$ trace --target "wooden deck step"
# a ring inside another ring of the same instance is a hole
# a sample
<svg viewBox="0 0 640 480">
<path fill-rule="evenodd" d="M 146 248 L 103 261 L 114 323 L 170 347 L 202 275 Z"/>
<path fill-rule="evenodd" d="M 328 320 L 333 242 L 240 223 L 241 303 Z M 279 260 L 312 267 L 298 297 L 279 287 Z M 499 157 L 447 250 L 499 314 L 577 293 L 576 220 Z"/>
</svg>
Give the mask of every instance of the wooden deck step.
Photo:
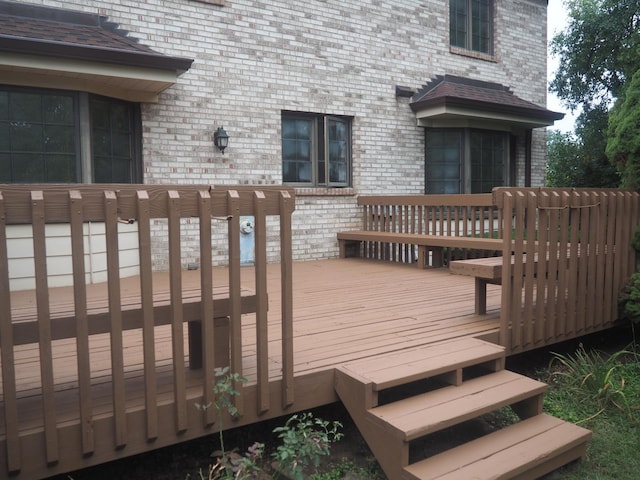
<svg viewBox="0 0 640 480">
<path fill-rule="evenodd" d="M 462 370 L 467 367 L 489 362 L 493 371 L 504 369 L 504 347 L 471 337 L 467 337 L 425 346 L 379 355 L 374 357 L 345 364 L 342 368 L 347 373 L 372 383 L 373 391 L 379 391 L 400 385 L 448 373 L 452 374 L 450 383 L 457 385 L 462 384 Z"/>
<path fill-rule="evenodd" d="M 537 381 L 509 371 L 503 370 L 466 381 L 460 386 L 449 386 L 433 391 L 421 394 L 385 405 L 373 408 L 368 411 L 371 419 L 392 435 L 407 442 L 496 410 L 502 407 L 527 402 L 525 410 L 527 417 L 541 413 L 543 395 L 547 388 L 546 384 Z"/>
<path fill-rule="evenodd" d="M 404 468 L 403 480 L 467 480 L 471 478 L 479 480 L 503 478 L 514 479 L 535 479 L 583 456 L 591 435 L 590 431 L 559 419 L 543 414 L 528 419 Z"/>
</svg>

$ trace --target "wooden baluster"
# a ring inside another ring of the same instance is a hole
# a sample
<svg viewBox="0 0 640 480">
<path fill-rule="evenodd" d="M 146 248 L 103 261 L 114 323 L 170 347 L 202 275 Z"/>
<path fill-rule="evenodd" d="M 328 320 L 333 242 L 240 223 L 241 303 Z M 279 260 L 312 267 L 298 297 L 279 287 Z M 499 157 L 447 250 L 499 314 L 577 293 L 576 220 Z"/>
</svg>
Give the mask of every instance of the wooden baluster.
<svg viewBox="0 0 640 480">
<path fill-rule="evenodd" d="M 257 190 L 254 194 L 254 206 L 255 258 L 255 279 L 257 302 L 256 322 L 257 376 L 257 386 L 258 400 L 257 413 L 261 414 L 269 409 L 269 367 L 268 344 L 268 307 L 267 284 L 267 263 L 266 198 L 263 192 Z"/>
<path fill-rule="evenodd" d="M 6 438 L 7 473 L 19 471 L 22 466 L 18 422 L 17 395 L 14 355 L 12 317 L 8 261 L 6 222 L 6 209 L 4 195 L 0 191 L 0 358 L 2 369 L 2 386 L 4 409 L 4 422 Z"/>
<path fill-rule="evenodd" d="M 153 284 L 151 250 L 150 203 L 148 192 L 141 190 L 136 193 L 138 224 L 138 244 L 140 264 L 140 283 L 142 318 L 142 329 L 144 368 L 145 397 L 147 440 L 154 440 L 158 435 L 157 381 L 155 361 L 155 326 L 153 308 Z"/>
<path fill-rule="evenodd" d="M 238 192 L 234 190 L 229 190 L 227 198 L 227 209 L 230 220 L 228 224 L 229 276 L 230 320 L 230 368 L 231 372 L 242 376 L 243 372 L 242 361 L 241 309 L 240 234 L 240 198 Z M 243 403 L 242 386 L 241 382 L 236 382 L 235 387 L 240 394 L 233 397 L 234 405 L 240 415 L 243 411 Z"/>
<path fill-rule="evenodd" d="M 43 191 L 31 191 L 35 275 L 36 291 L 41 379 L 43 402 L 43 411 L 45 435 L 46 461 L 51 464 L 57 462 L 59 457 L 56 412 L 54 393 L 54 383 L 52 349 L 52 339 L 46 254 L 45 209 L 45 203 Z"/>
<path fill-rule="evenodd" d="M 107 258 L 108 298 L 110 325 L 111 363 L 115 442 L 116 448 L 123 448 L 127 442 L 127 425 L 124 377 L 123 340 L 123 323 L 122 314 L 119 263 L 118 221 L 117 198 L 114 191 L 104 191 L 104 200 L 105 228 Z"/>
<path fill-rule="evenodd" d="M 181 200 L 178 192 L 170 190 L 167 194 L 169 255 L 169 274 L 171 313 L 171 328 L 175 408 L 176 428 L 177 432 L 182 432 L 186 430 L 188 425 L 186 398 L 186 388 L 184 354 L 184 338 L 182 292 L 182 274 L 180 228 L 180 217 Z"/>
<path fill-rule="evenodd" d="M 73 277 L 74 303 L 76 322 L 76 341 L 79 391 L 80 422 L 83 456 L 93 453 L 95 447 L 93 425 L 91 390 L 91 362 L 89 344 L 89 333 L 87 309 L 87 301 L 84 250 L 84 243 L 83 200 L 80 192 L 72 189 L 69 194 L 71 242 Z"/>
<path fill-rule="evenodd" d="M 215 398 L 212 382 L 215 377 L 215 347 L 216 343 L 215 332 L 215 314 L 213 300 L 212 244 L 211 207 L 211 197 L 208 191 L 199 191 L 198 196 L 199 230 L 200 244 L 201 292 L 201 330 L 203 378 L 203 405 L 207 406 L 203 412 L 204 421 L 205 425 L 212 425 L 216 420 L 216 410 L 213 406 Z"/>
<path fill-rule="evenodd" d="M 287 191 L 282 191 L 280 198 L 280 244 L 281 258 L 282 324 L 282 368 L 283 372 L 282 385 L 282 400 L 283 408 L 294 404 L 294 388 L 293 329 L 293 308 L 292 249 L 292 237 L 291 218 L 295 207 L 294 200 Z"/>
</svg>

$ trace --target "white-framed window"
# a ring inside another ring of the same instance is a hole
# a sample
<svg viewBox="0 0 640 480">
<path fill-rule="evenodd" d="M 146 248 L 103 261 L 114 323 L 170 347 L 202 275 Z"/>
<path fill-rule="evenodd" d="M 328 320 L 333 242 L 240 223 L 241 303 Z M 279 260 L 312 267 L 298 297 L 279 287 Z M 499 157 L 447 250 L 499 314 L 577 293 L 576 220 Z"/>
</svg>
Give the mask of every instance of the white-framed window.
<svg viewBox="0 0 640 480">
<path fill-rule="evenodd" d="M 489 55 L 493 55 L 493 39 L 494 23 L 493 0 L 450 0 L 450 46 L 458 48 Z"/>
<path fill-rule="evenodd" d="M 0 183 L 133 183 L 141 180 L 141 136 L 139 104 L 79 92 L 7 86 L 0 85 Z"/>
<path fill-rule="evenodd" d="M 348 187 L 351 183 L 351 125 L 353 120 L 349 117 L 284 111 L 282 115 L 282 144 L 283 182 L 287 184 L 306 186 Z"/>
<path fill-rule="evenodd" d="M 508 168 L 509 162 L 509 135 L 505 132 L 471 129 L 426 129 L 425 188 L 427 194 L 436 194 L 485 193 L 491 192 L 493 187 L 507 185 L 509 176 Z"/>
</svg>

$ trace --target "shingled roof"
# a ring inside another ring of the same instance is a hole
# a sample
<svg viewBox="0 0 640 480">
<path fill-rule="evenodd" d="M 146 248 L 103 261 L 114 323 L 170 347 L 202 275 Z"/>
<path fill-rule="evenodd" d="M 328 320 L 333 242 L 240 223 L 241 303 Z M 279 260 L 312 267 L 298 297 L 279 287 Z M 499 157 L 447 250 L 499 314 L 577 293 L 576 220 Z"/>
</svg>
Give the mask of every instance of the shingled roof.
<svg viewBox="0 0 640 480">
<path fill-rule="evenodd" d="M 487 111 L 537 120 L 545 124 L 551 124 L 556 120 L 563 118 L 564 114 L 552 111 L 516 96 L 509 88 L 501 84 L 476 80 L 450 75 L 441 75 L 434 78 L 413 95 L 410 106 L 414 112 L 418 112 L 439 107 L 443 108 L 460 108 L 479 111 Z"/>
<path fill-rule="evenodd" d="M 179 74 L 189 69 L 193 60 L 159 54 L 130 36 L 116 24 L 108 21 L 106 17 L 100 15 L 5 1 L 0 1 L 0 52 L 6 52 L 107 63 L 138 66 L 174 71 Z"/>
</svg>

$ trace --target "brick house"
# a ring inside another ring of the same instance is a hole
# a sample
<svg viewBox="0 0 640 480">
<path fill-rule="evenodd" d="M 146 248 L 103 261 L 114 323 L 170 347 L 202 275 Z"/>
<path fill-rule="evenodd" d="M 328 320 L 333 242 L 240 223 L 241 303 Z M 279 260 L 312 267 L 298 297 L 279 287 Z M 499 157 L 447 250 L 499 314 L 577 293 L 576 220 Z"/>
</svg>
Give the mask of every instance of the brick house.
<svg viewBox="0 0 640 480">
<path fill-rule="evenodd" d="M 297 188 L 293 254 L 296 260 L 325 258 L 337 255 L 335 232 L 359 226 L 358 194 L 480 193 L 499 185 L 537 186 L 544 182 L 545 128 L 563 115 L 546 110 L 546 34 L 547 0 L 430 0 L 419 2 L 232 0 L 25 0 L 0 2 L 0 182 L 110 182 L 267 185 L 289 184 Z M 213 134 L 221 126 L 229 135 L 229 146 L 223 153 L 214 145 Z"/>
</svg>

